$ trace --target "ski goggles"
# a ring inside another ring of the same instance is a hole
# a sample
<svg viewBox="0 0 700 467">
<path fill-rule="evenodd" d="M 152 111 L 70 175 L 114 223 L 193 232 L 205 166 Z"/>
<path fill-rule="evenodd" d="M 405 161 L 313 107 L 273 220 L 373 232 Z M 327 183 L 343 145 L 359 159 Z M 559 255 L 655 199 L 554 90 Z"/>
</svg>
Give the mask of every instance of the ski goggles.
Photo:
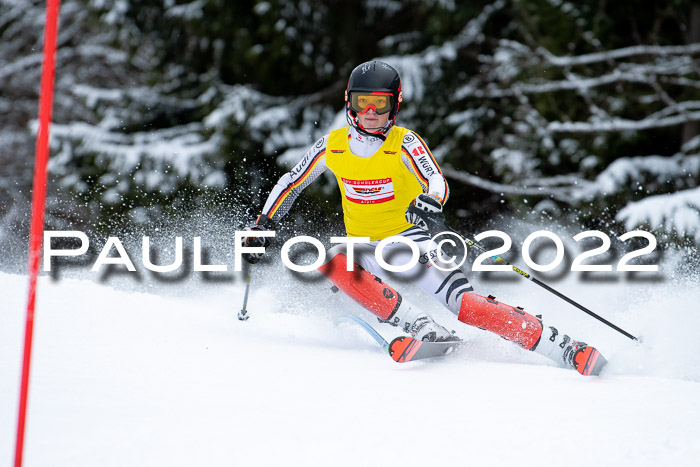
<svg viewBox="0 0 700 467">
<path fill-rule="evenodd" d="M 356 92 L 352 92 L 350 98 L 350 103 L 351 109 L 360 114 L 364 113 L 371 108 L 378 114 L 383 114 L 392 110 L 393 106 L 393 95 L 388 92 L 374 92 L 370 93 Z"/>
</svg>

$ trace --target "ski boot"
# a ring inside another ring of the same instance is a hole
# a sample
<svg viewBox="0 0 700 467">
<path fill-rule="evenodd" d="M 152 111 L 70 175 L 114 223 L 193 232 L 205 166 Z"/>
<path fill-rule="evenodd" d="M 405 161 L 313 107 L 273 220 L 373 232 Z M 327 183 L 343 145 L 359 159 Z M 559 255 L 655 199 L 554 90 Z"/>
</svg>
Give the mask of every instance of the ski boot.
<svg viewBox="0 0 700 467">
<path fill-rule="evenodd" d="M 583 375 L 598 375 L 607 362 L 597 349 L 583 342 L 575 341 L 565 334 L 560 334 L 556 328 L 550 326 L 543 328 L 539 343 L 532 350 L 553 360 L 563 365 L 574 369 Z"/>
<path fill-rule="evenodd" d="M 354 272 L 346 270 L 347 258 L 345 254 L 339 253 L 319 268 L 320 272 L 333 282 L 335 290 L 342 290 L 359 304 L 374 314 L 380 322 L 388 323 L 394 326 L 398 326 L 418 340 L 436 342 L 460 341 L 460 339 L 438 324 L 433 319 L 406 300 L 392 287 L 356 263 Z"/>
<path fill-rule="evenodd" d="M 418 340 L 432 342 L 446 342 L 459 341 L 460 339 L 451 332 L 436 322 L 429 316 L 426 314 L 420 314 L 409 327 L 409 331 L 414 338 Z"/>
<path fill-rule="evenodd" d="M 433 318 L 418 309 L 404 298 L 390 323 L 400 327 L 414 338 L 418 340 L 432 342 L 444 342 L 459 341 L 460 339 L 451 332 L 433 320 Z"/>
</svg>

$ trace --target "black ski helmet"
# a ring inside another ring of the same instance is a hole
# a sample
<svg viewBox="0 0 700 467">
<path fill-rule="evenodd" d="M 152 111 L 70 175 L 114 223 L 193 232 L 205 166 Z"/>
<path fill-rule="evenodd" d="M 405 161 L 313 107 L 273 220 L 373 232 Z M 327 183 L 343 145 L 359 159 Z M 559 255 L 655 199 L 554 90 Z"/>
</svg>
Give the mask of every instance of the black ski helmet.
<svg viewBox="0 0 700 467">
<path fill-rule="evenodd" d="M 375 136 L 379 136 L 386 135 L 393 125 L 397 117 L 402 96 L 400 77 L 397 71 L 385 62 L 375 60 L 366 62 L 358 66 L 351 72 L 345 94 L 346 108 L 346 116 L 348 123 L 363 133 Z M 351 107 L 352 95 L 355 92 L 384 92 L 392 94 L 392 106 L 387 123 L 379 131 L 379 133 L 371 133 L 362 128 L 357 121 L 357 112 Z"/>
</svg>

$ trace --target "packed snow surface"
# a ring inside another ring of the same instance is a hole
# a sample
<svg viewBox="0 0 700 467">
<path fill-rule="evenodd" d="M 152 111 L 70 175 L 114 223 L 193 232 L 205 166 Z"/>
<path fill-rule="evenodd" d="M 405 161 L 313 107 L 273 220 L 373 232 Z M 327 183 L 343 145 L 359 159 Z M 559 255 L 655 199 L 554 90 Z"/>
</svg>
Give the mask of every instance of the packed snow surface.
<svg viewBox="0 0 700 467">
<path fill-rule="evenodd" d="M 700 338 L 700 289 L 694 280 L 666 277 L 634 281 L 621 276 L 589 283 L 571 274 L 553 285 L 645 341 L 638 345 L 528 282 L 517 279 L 489 282 L 473 278 L 477 291 L 540 314 L 563 331 L 597 346 L 611 362 L 600 377 L 584 377 L 482 331 L 465 326 L 426 297 L 399 283 L 413 301 L 431 309 L 437 318 L 470 342 L 456 354 L 437 360 L 398 364 L 388 357 L 361 328 L 334 319 L 345 312 L 374 320 L 342 294 L 331 294 L 325 281 L 296 281 L 289 271 L 266 273 L 262 267 L 253 276 L 249 306 L 250 320 L 238 321 L 245 283 L 237 275 L 230 281 L 203 284 L 196 281 L 127 287 L 89 278 L 40 279 L 39 284 L 25 458 L 25 466 L 295 466 L 422 465 L 615 466 L 695 466 L 700 458 Z M 11 465 L 13 458 L 27 283 L 25 276 L 0 273 L 0 290 L 4 304 L 0 324 L 0 465 Z M 378 330 L 391 339 L 396 329 L 377 323 Z"/>
</svg>

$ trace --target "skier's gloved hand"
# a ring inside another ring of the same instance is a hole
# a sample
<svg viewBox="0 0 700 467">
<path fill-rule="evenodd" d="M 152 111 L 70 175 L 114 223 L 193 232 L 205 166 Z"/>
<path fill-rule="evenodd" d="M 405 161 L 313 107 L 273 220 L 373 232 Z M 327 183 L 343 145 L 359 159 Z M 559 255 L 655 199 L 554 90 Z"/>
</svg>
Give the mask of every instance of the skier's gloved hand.
<svg viewBox="0 0 700 467">
<path fill-rule="evenodd" d="M 275 230 L 275 223 L 269 218 L 265 214 L 258 216 L 255 224 L 247 228 L 246 230 L 255 231 L 271 231 Z M 242 239 L 242 246 L 249 247 L 265 247 L 269 246 L 270 242 L 269 238 L 265 237 L 248 237 Z M 243 256 L 246 261 L 251 264 L 255 264 L 261 260 L 263 256 L 263 253 L 244 253 Z"/>
<path fill-rule="evenodd" d="M 424 193 L 421 193 L 413 200 L 406 210 L 405 215 L 407 221 L 412 224 L 425 230 L 432 231 L 440 228 L 445 224 L 444 215 L 442 211 L 442 200 L 436 196 Z"/>
</svg>

